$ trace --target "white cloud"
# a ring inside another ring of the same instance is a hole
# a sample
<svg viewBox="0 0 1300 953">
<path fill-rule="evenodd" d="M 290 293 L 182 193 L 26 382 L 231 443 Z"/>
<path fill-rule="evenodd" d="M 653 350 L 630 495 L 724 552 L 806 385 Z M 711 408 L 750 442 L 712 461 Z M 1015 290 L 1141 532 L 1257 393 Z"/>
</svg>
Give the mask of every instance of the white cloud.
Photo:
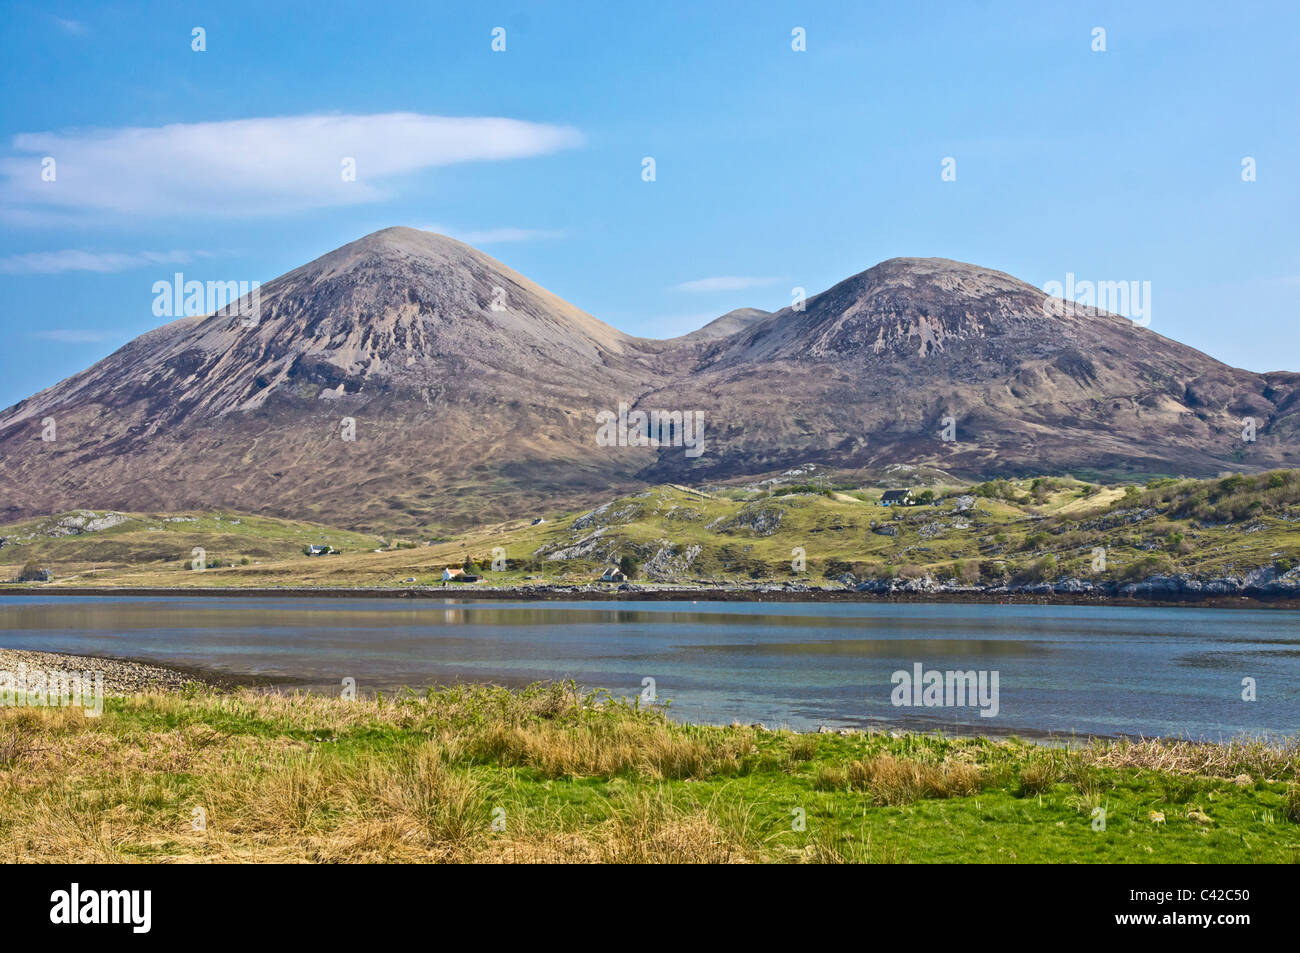
<svg viewBox="0 0 1300 953">
<path fill-rule="evenodd" d="M 77 35 L 84 35 L 87 31 L 86 25 L 82 21 L 54 16 L 53 20 L 61 29 L 70 34 Z"/>
<path fill-rule="evenodd" d="M 52 329 L 44 331 L 35 332 L 31 336 L 35 338 L 61 343 L 77 344 L 90 343 L 99 343 L 120 338 L 120 332 L 83 329 Z"/>
<path fill-rule="evenodd" d="M 58 251 L 25 253 L 0 259 L 0 273 L 13 274 L 48 274 L 72 271 L 85 271 L 103 273 L 119 272 L 139 267 L 161 264 L 187 264 L 197 257 L 208 257 L 206 252 L 188 252 L 184 251 L 123 253 L 113 252 L 93 252 L 78 250 L 62 250 Z"/>
<path fill-rule="evenodd" d="M 521 242 L 562 238 L 566 234 L 562 231 L 520 228 L 514 227 L 503 227 L 464 231 L 446 226 L 434 224 L 419 226 L 421 230 L 443 234 L 471 245 L 479 245 L 512 242 Z"/>
<path fill-rule="evenodd" d="M 397 176 L 457 163 L 518 158 L 551 153 L 581 143 L 581 135 L 573 128 L 501 118 L 434 116 L 406 113 L 368 115 L 315 115 L 62 132 L 23 133 L 13 137 L 11 154 L 0 159 L 0 209 L 10 221 L 33 224 L 113 217 L 250 216 L 377 201 L 395 194 Z M 42 179 L 42 158 L 48 156 L 56 161 L 55 181 Z M 343 159 L 355 159 L 356 181 L 343 181 Z"/>
<path fill-rule="evenodd" d="M 781 279 L 777 277 L 718 276 L 690 281 L 676 285 L 674 290 L 692 292 L 706 292 L 733 291 L 770 286 L 778 283 Z"/>
</svg>

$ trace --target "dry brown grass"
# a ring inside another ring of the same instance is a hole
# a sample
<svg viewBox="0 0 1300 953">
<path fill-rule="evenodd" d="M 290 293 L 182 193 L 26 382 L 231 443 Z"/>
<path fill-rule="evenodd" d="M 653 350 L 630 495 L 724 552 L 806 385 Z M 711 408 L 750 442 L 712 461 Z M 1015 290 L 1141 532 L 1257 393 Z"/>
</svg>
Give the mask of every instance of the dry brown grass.
<svg viewBox="0 0 1300 953">
<path fill-rule="evenodd" d="M 791 762 L 798 763 L 812 760 L 816 757 L 819 745 L 818 738 L 815 734 L 795 735 L 791 741 L 789 757 Z"/>
<path fill-rule="evenodd" d="M 956 759 L 933 763 L 883 753 L 869 759 L 853 761 L 841 767 L 823 767 L 815 779 L 814 785 L 823 790 L 849 789 L 868 793 L 877 805 L 904 805 L 923 798 L 945 798 L 977 794 L 984 779 L 984 770 L 977 765 Z"/>
<path fill-rule="evenodd" d="M 1061 779 L 1062 770 L 1055 757 L 1049 755 L 1044 757 L 1033 759 L 1022 768 L 1019 775 L 1020 793 L 1025 796 L 1036 796 L 1044 792 Z"/>
<path fill-rule="evenodd" d="M 1288 784 L 1288 786 L 1283 807 L 1283 816 L 1291 822 L 1300 824 L 1300 784 Z"/>
<path fill-rule="evenodd" d="M 1064 781 L 1080 811 L 1098 803 L 1112 768 L 1163 772 L 1164 795 L 1180 803 L 1199 794 L 1200 777 L 1296 781 L 1296 745 L 1196 745 L 1178 742 L 1097 742 L 1077 750 L 1036 748 L 1021 742 L 952 741 L 925 736 L 836 738 L 674 725 L 657 713 L 636 711 L 561 685 L 516 692 L 478 687 L 347 703 L 335 698 L 238 693 L 115 699 L 99 720 L 70 709 L 0 708 L 0 861 L 93 863 L 141 860 L 192 862 L 748 862 L 775 859 L 799 862 L 890 862 L 904 857 L 857 828 L 858 812 L 930 799 L 966 797 L 997 786 L 1034 794 Z M 1294 782 L 1281 813 L 1300 819 L 1300 787 Z M 792 837 L 790 806 L 807 808 L 807 830 Z M 207 826 L 195 830 L 195 812 L 201 810 Z"/>
<path fill-rule="evenodd" d="M 906 862 L 906 853 L 893 845 L 875 843 L 866 831 L 834 840 L 818 834 L 811 837 L 808 844 L 801 853 L 799 859 L 806 863 L 831 864 L 895 864 Z"/>
<path fill-rule="evenodd" d="M 4 725 L 0 730 L 0 768 L 6 768 L 15 765 L 28 755 L 32 746 L 28 733 L 22 730 L 16 725 Z"/>
<path fill-rule="evenodd" d="M 1079 749 L 1076 757 L 1086 765 L 1111 768 L 1135 768 L 1165 773 L 1193 775 L 1231 780 L 1244 773 L 1257 780 L 1295 780 L 1300 772 L 1300 738 L 1281 743 L 1258 740 L 1235 740 L 1220 744 L 1160 739 L 1095 741 Z"/>
<path fill-rule="evenodd" d="M 625 773 L 652 780 L 667 779 L 702 778 L 734 772 L 753 747 L 752 732 L 725 732 L 704 728 L 686 734 L 663 723 L 612 721 L 578 726 L 560 726 L 544 723 L 525 726 L 493 726 L 472 738 L 467 745 L 469 752 L 483 761 L 534 768 L 548 778 L 579 776 L 613 777 Z"/>
<path fill-rule="evenodd" d="M 583 818 L 540 810 L 508 786 L 484 782 L 505 767 L 528 768 L 545 778 L 601 777 L 645 780 L 702 778 L 736 771 L 752 748 L 751 732 L 674 728 L 655 714 L 626 715 L 560 685 L 528 693 L 472 688 L 419 697 L 346 703 L 318 696 L 257 694 L 140 697 L 121 701 L 122 712 L 96 720 L 67 709 L 0 709 L 0 861 L 125 862 L 143 854 L 154 860 L 308 862 L 742 862 L 757 859 L 757 835 L 725 803 L 684 800 L 664 790 L 629 792 Z M 385 743 L 342 751 L 337 744 L 349 731 L 370 732 L 392 728 Z M 155 728 L 140 731 L 131 718 L 146 712 Z M 195 809 L 203 811 L 204 829 L 194 830 Z"/>
</svg>

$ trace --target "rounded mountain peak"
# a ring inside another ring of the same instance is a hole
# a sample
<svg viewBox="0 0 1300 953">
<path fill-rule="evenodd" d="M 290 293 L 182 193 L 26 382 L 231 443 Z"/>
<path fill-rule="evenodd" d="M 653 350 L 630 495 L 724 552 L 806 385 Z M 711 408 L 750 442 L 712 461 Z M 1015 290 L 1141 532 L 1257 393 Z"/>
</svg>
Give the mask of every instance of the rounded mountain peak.
<svg viewBox="0 0 1300 953">
<path fill-rule="evenodd" d="M 932 293 L 946 296 L 975 297 L 1011 293 L 1029 294 L 1040 298 L 1042 293 L 1031 285 L 1006 273 L 985 267 L 945 258 L 896 257 L 883 261 L 831 288 L 825 294 L 830 295 L 847 285 L 847 290 L 887 293 L 896 290 L 912 295 Z"/>
<path fill-rule="evenodd" d="M 886 361 L 914 360 L 944 353 L 959 342 L 986 342 L 991 334 L 1038 335 L 1043 334 L 1045 292 L 1006 273 L 950 259 L 901 257 L 885 260 L 806 300 L 801 308 L 793 305 L 751 325 L 727 343 L 725 352 L 715 355 L 719 364 L 743 361 L 859 356 Z"/>
<path fill-rule="evenodd" d="M 388 264 L 396 268 L 419 270 L 474 267 L 506 273 L 510 271 L 505 265 L 465 243 L 445 235 L 403 226 L 393 226 L 373 232 L 322 255 L 296 271 L 311 271 L 321 277 L 327 277 L 357 268 Z"/>
</svg>

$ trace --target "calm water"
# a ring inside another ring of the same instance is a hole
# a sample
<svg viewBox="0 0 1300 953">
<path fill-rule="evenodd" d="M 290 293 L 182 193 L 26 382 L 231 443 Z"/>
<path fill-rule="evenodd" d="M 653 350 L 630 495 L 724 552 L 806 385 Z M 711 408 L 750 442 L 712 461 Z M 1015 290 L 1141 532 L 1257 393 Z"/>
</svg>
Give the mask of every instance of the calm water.
<svg viewBox="0 0 1300 953">
<path fill-rule="evenodd" d="M 641 693 L 643 678 L 654 677 L 659 700 L 671 699 L 676 717 L 713 722 L 754 721 L 793 727 L 891 725 L 986 732 L 1172 735 L 1214 739 L 1239 734 L 1292 734 L 1300 731 L 1300 612 L 1059 606 L 680 603 L 562 603 L 271 598 L 147 598 L 0 596 L 0 646 L 154 660 L 314 687 L 337 688 L 343 676 L 355 677 L 362 692 L 474 679 L 514 684 L 565 677 L 627 697 Z M 926 669 L 998 671 L 1000 712 L 993 718 L 980 717 L 978 708 L 902 708 L 891 705 L 891 674 L 920 662 Z M 1256 679 L 1258 701 L 1242 701 L 1242 678 Z"/>
</svg>

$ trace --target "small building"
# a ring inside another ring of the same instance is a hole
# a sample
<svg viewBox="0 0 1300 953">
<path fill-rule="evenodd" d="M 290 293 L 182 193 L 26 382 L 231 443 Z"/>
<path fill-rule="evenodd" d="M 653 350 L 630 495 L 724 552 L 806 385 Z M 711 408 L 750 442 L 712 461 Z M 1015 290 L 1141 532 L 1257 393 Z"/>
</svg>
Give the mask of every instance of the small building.
<svg viewBox="0 0 1300 953">
<path fill-rule="evenodd" d="M 599 581 L 604 582 L 626 582 L 628 577 L 622 570 L 617 567 L 608 567 L 600 577 Z"/>
<path fill-rule="evenodd" d="M 463 568 L 457 567 L 449 567 L 444 569 L 441 578 L 443 582 L 474 583 L 480 581 L 480 577 L 477 575 L 466 573 Z"/>
<path fill-rule="evenodd" d="M 542 524 L 546 522 L 544 518 L 538 517 L 533 519 L 530 525 L 534 526 Z"/>
<path fill-rule="evenodd" d="M 334 554 L 335 550 L 332 546 L 320 544 L 311 544 L 306 547 L 306 555 L 311 556 L 320 556 L 330 554 Z"/>
<path fill-rule="evenodd" d="M 880 506 L 907 505 L 914 505 L 911 489 L 898 489 L 896 490 L 887 490 L 883 493 L 879 502 Z"/>
</svg>

